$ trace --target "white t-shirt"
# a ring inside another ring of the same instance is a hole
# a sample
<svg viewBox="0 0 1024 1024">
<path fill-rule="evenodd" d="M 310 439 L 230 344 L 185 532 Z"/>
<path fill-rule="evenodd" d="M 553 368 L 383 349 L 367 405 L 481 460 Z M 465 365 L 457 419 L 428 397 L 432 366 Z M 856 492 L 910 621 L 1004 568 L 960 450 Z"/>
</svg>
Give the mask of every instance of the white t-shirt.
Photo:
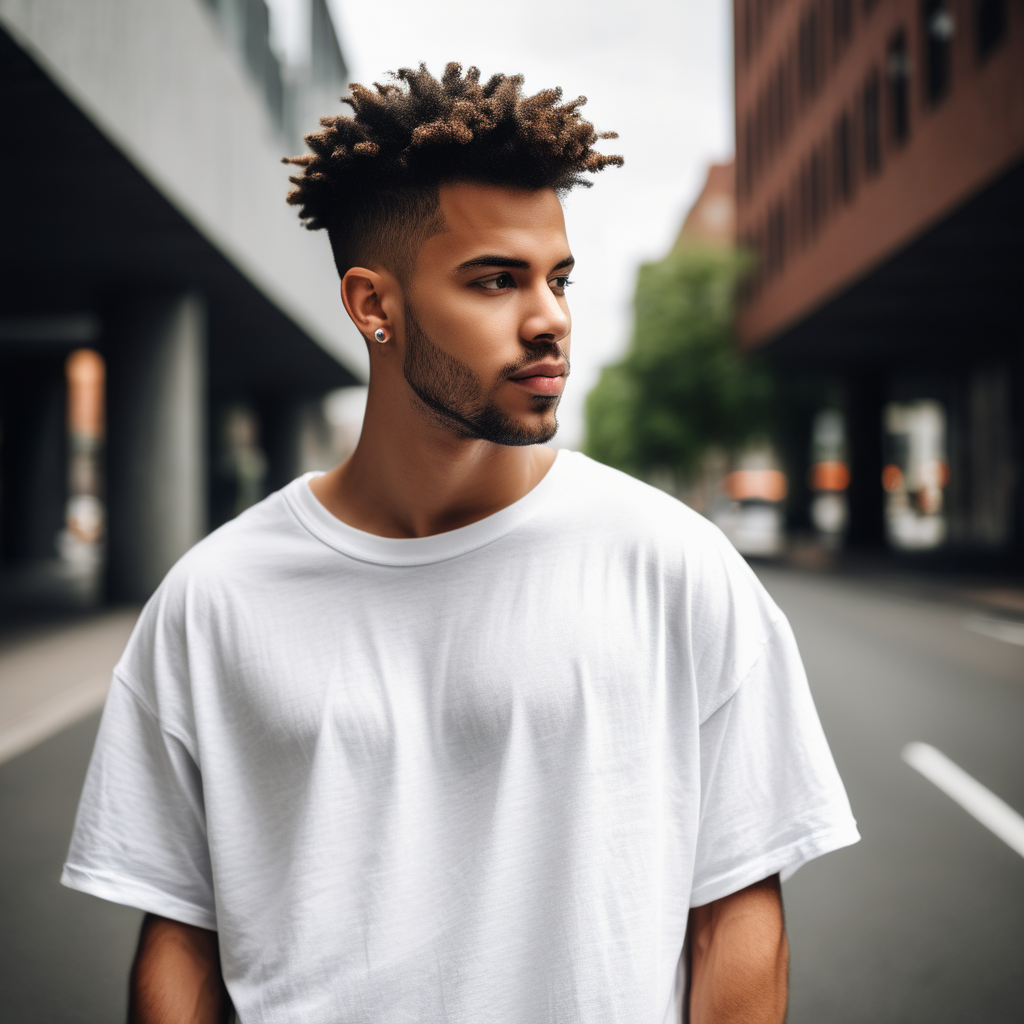
<svg viewBox="0 0 1024 1024">
<path fill-rule="evenodd" d="M 357 531 L 331 516 L 301 478 L 206 538 L 177 564 L 146 607 L 114 676 L 62 880 L 75 889 L 219 932 L 225 979 L 243 1024 L 653 1024 L 680 1020 L 684 985 L 682 949 L 689 910 L 858 839 L 855 823 L 817 717 L 790 627 L 751 571 L 714 526 L 669 496 L 575 453 L 561 452 L 542 483 L 518 502 L 465 528 L 420 539 L 388 539 Z"/>
</svg>

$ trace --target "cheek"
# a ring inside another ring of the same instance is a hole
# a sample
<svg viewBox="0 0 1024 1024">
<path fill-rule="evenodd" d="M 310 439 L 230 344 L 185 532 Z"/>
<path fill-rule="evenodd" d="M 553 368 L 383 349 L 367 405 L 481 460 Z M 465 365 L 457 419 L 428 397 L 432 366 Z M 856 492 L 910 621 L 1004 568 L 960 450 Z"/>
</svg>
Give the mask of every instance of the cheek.
<svg viewBox="0 0 1024 1024">
<path fill-rule="evenodd" d="M 431 316 L 421 321 L 431 338 L 447 352 L 469 365 L 483 376 L 487 376 L 489 370 L 497 370 L 519 357 L 518 311 L 514 302 L 487 299 L 472 301 L 452 301 L 443 308 L 435 308 Z"/>
</svg>

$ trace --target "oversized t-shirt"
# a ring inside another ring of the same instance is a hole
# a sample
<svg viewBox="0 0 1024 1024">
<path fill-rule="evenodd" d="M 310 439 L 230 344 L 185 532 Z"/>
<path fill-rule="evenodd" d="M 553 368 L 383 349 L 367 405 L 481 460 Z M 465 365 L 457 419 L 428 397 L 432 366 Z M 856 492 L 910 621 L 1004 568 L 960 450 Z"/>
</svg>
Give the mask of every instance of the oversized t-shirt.
<svg viewBox="0 0 1024 1024">
<path fill-rule="evenodd" d="M 562 451 L 541 483 L 512 506 L 461 529 L 419 539 L 386 539 L 350 528 L 323 509 L 302 477 L 206 538 L 176 565 L 147 605 L 114 675 L 62 879 L 66 886 L 219 932 L 223 973 L 242 1024 L 665 1024 L 682 1019 L 687 911 L 858 839 L 847 800 L 819 723 L 790 627 L 751 571 L 714 526 L 673 498 L 582 456 Z"/>
</svg>

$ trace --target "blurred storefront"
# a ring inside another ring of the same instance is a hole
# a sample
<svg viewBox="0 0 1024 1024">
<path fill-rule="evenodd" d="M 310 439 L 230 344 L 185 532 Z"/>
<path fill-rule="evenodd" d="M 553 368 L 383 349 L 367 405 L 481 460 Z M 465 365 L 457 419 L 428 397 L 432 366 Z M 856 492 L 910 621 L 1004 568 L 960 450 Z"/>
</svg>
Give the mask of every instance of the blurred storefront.
<svg viewBox="0 0 1024 1024">
<path fill-rule="evenodd" d="M 1024 409 L 1024 126 L 1024 6 L 1000 0 L 735 0 L 738 237 L 757 255 L 757 269 L 743 287 L 738 325 L 743 345 L 772 353 L 785 368 L 821 374 L 822 406 L 806 423 L 808 517 L 828 543 L 922 551 L 934 549 L 1003 564 L 1024 554 L 1024 504 L 1021 499 L 1021 449 Z"/>
<path fill-rule="evenodd" d="M 177 557 L 208 531 L 305 468 L 311 436 L 331 432 L 322 412 L 323 396 L 364 377 L 364 345 L 342 314 L 327 239 L 303 231 L 285 200 L 288 171 L 280 162 L 346 90 L 345 64 L 325 0 L 292 4 L 302 21 L 289 56 L 274 45 L 266 0 L 0 0 L 0 91 L 5 133 L 2 194 L 4 287 L 0 299 L 0 608 L 144 599 Z"/>
</svg>

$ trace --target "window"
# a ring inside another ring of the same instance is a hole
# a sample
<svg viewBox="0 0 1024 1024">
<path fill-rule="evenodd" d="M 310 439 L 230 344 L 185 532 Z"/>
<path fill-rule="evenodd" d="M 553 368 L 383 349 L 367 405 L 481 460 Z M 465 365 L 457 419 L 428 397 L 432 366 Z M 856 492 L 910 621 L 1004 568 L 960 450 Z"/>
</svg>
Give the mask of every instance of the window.
<svg viewBox="0 0 1024 1024">
<path fill-rule="evenodd" d="M 889 108 L 891 136 L 897 144 L 904 144 L 908 138 L 910 129 L 909 116 L 910 59 L 907 51 L 906 32 L 900 28 L 890 39 L 887 51 L 887 71 L 889 95 Z"/>
<path fill-rule="evenodd" d="M 926 97 L 931 104 L 939 103 L 949 90 L 950 82 L 951 45 L 955 27 L 948 0 L 923 0 L 921 9 L 922 13 L 924 44 Z"/>
<path fill-rule="evenodd" d="M 789 229 L 789 244 L 793 249 L 806 244 L 804 224 L 802 224 L 801 189 L 800 172 L 798 168 L 790 177 L 789 197 L 787 205 L 788 212 L 786 216 Z"/>
<path fill-rule="evenodd" d="M 765 141 L 763 93 L 758 99 L 755 107 L 753 123 L 754 127 L 753 165 L 755 180 L 760 179 L 764 168 L 764 155 Z"/>
<path fill-rule="evenodd" d="M 766 278 L 771 278 L 782 270 L 785 260 L 786 235 L 785 211 L 782 202 L 777 202 L 769 208 L 765 233 L 766 245 L 764 268 Z"/>
<path fill-rule="evenodd" d="M 826 164 L 823 152 L 817 148 L 811 153 L 810 166 L 810 226 L 812 234 L 816 234 L 825 216 L 826 198 Z"/>
<path fill-rule="evenodd" d="M 748 113 L 745 120 L 743 156 L 743 167 L 744 191 L 748 197 L 752 194 L 754 173 L 754 129 L 752 115 Z"/>
<path fill-rule="evenodd" d="M 751 0 L 744 0 L 741 24 L 743 61 L 744 65 L 749 65 L 751 57 L 752 47 L 752 7 Z"/>
<path fill-rule="evenodd" d="M 983 60 L 995 49 L 1005 36 L 1007 24 L 1006 0 L 974 0 L 975 39 L 976 51 L 979 60 Z"/>
<path fill-rule="evenodd" d="M 835 120 L 833 128 L 833 159 L 835 194 L 838 200 L 849 203 L 853 193 L 853 180 L 851 130 L 850 117 L 844 110 Z"/>
<path fill-rule="evenodd" d="M 780 61 L 777 66 L 776 73 L 775 91 L 777 106 L 777 120 L 780 140 L 784 140 L 789 133 L 789 113 L 788 92 L 784 62 Z"/>
<path fill-rule="evenodd" d="M 819 42 L 820 30 L 819 17 L 816 5 L 807 8 L 801 17 L 798 30 L 798 63 L 799 85 L 802 98 L 809 99 L 816 93 L 820 84 L 819 78 L 820 62 L 820 46 Z"/>
<path fill-rule="evenodd" d="M 850 41 L 853 29 L 853 0 L 832 0 L 832 20 L 834 51 L 836 55 L 841 54 Z"/>
<path fill-rule="evenodd" d="M 813 235 L 813 227 L 811 221 L 811 175 L 809 161 L 805 160 L 801 165 L 799 179 L 799 193 L 800 207 L 799 222 L 801 242 L 806 246 Z"/>
<path fill-rule="evenodd" d="M 881 168 L 880 96 L 879 75 L 877 69 L 872 69 L 865 82 L 862 94 L 862 117 L 864 171 L 869 177 L 878 174 Z"/>
</svg>

